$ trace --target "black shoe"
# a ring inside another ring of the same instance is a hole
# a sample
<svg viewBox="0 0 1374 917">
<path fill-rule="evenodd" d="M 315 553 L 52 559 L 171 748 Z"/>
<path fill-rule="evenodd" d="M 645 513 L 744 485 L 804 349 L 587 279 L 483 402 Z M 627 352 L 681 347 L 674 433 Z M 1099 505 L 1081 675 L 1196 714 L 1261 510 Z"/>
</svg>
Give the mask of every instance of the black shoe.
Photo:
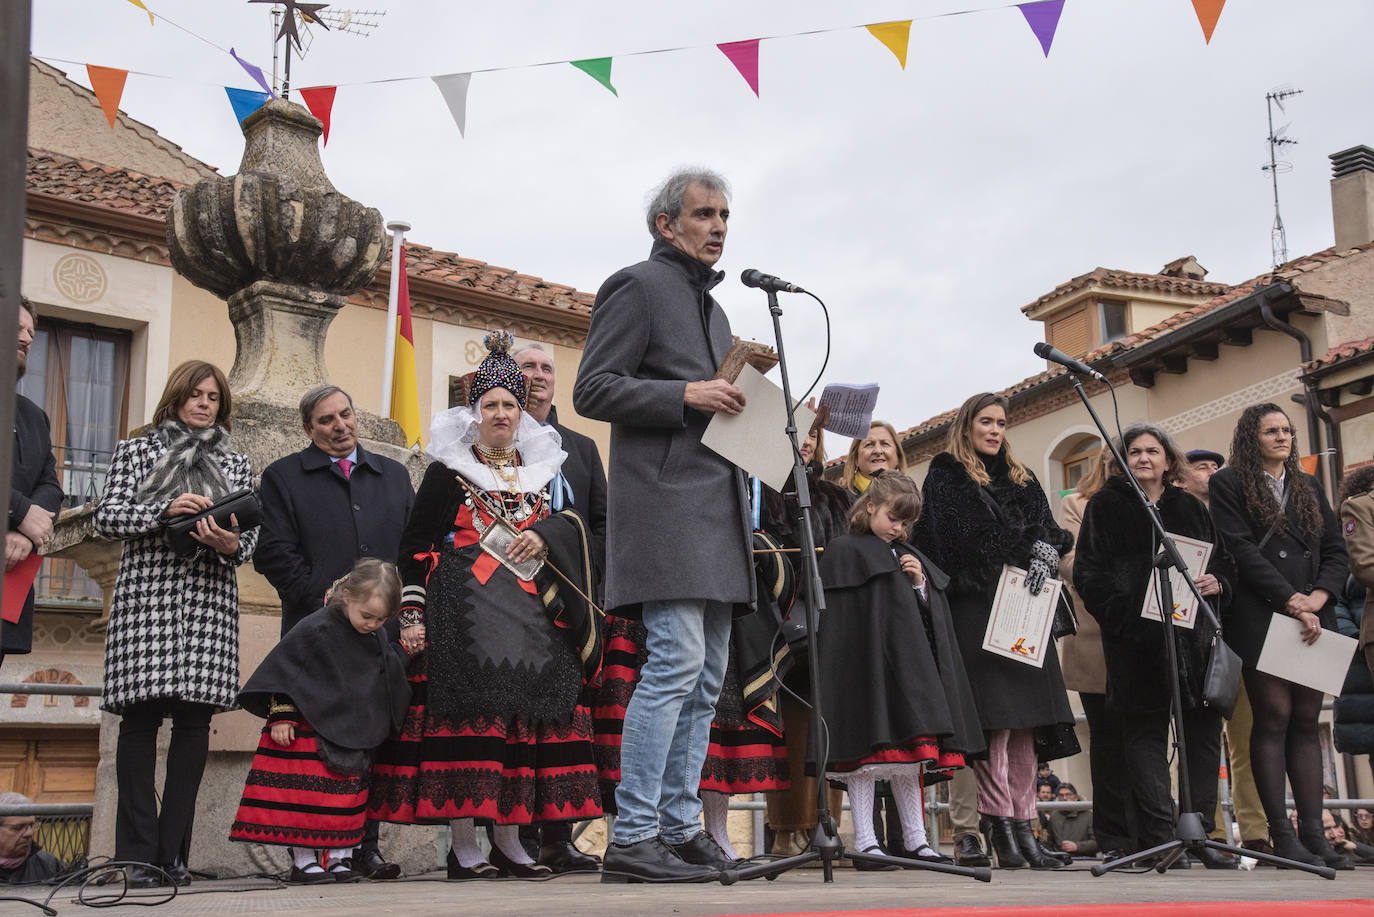
<svg viewBox="0 0 1374 917">
<path fill-rule="evenodd" d="M 326 871 L 314 872 L 307 872 L 294 864 L 286 880 L 286 884 L 301 885 L 310 885 L 330 883 L 335 881 L 332 875 Z"/>
<path fill-rule="evenodd" d="M 132 888 L 153 888 L 162 886 L 167 878 L 156 868 L 145 866 L 134 866 L 129 868 L 127 875 L 127 887 Z"/>
<path fill-rule="evenodd" d="M 1302 846 L 1321 859 L 1325 865 L 1337 870 L 1354 870 L 1354 862 L 1349 856 L 1334 849 L 1325 836 L 1324 830 L 1320 821 L 1310 822 L 1304 821 L 1300 822 L 1299 836 Z"/>
<path fill-rule="evenodd" d="M 501 871 L 490 863 L 483 861 L 471 867 L 464 867 L 460 865 L 458 859 L 450 847 L 446 857 L 447 877 L 450 880 L 483 879 L 495 879 L 501 877 Z"/>
<path fill-rule="evenodd" d="M 1271 824 L 1270 830 L 1273 842 L 1273 854 L 1281 858 L 1291 860 L 1308 865 L 1317 866 L 1325 865 L 1323 859 L 1311 851 L 1299 841 L 1291 825 L 1286 822 L 1278 825 Z"/>
<path fill-rule="evenodd" d="M 894 871 L 900 869 L 900 865 L 891 863 L 881 863 L 855 859 L 852 863 L 854 868 L 859 871 Z M 880 846 L 875 845 L 864 849 L 861 853 L 888 856 L 887 852 Z"/>
<path fill-rule="evenodd" d="M 538 850 L 537 863 L 547 867 L 555 874 L 560 874 L 578 871 L 598 871 L 602 863 L 599 857 L 583 853 L 570 841 L 542 845 Z"/>
<path fill-rule="evenodd" d="M 683 860 L 691 864 L 709 866 L 721 871 L 737 868 L 741 861 L 722 848 L 712 835 L 702 830 L 689 840 L 680 844 L 670 845 Z"/>
<path fill-rule="evenodd" d="M 376 849 L 368 849 L 351 858 L 351 868 L 365 878 L 372 880 L 393 880 L 399 878 L 401 874 L 401 867 L 397 864 L 386 861 Z"/>
<path fill-rule="evenodd" d="M 971 834 L 964 834 L 956 839 L 954 847 L 954 861 L 956 865 L 964 867 L 991 867 L 990 857 L 985 853 L 976 836 Z"/>
<path fill-rule="evenodd" d="M 1209 847 L 1203 847 L 1193 855 L 1208 869 L 1217 869 L 1234 870 L 1239 868 L 1239 862 L 1238 858 L 1228 853 Z"/>
<path fill-rule="evenodd" d="M 352 868 L 352 862 L 350 858 L 343 858 L 330 866 L 326 871 L 334 882 L 352 882 L 361 881 L 363 875 Z"/>
<path fill-rule="evenodd" d="M 184 863 L 178 860 L 162 867 L 163 871 L 170 877 L 174 885 L 183 887 L 188 886 L 191 882 L 191 875 L 189 870 Z"/>
<path fill-rule="evenodd" d="M 534 879 L 551 877 L 554 873 L 549 867 L 535 863 L 517 863 L 512 860 L 498 848 L 493 847 L 489 854 L 490 865 L 494 866 L 499 869 L 501 877 L 527 878 Z"/>
<path fill-rule="evenodd" d="M 1019 853 L 1032 869 L 1058 869 L 1067 864 L 1043 848 L 1034 834 L 1031 821 L 1007 818 L 1011 824 L 1011 831 Z"/>
<path fill-rule="evenodd" d="M 1020 852 L 1014 832 L 1014 820 L 1008 816 L 988 816 L 986 835 L 989 841 L 989 848 L 995 856 L 997 869 L 1023 868 L 1027 866 L 1027 862 Z"/>
<path fill-rule="evenodd" d="M 1106 864 L 1122 858 L 1129 855 L 1128 851 L 1118 848 L 1104 851 L 1101 854 L 1102 863 Z"/>
<path fill-rule="evenodd" d="M 718 880 L 719 870 L 714 867 L 689 863 L 661 838 L 656 836 L 631 844 L 610 843 L 603 859 L 601 883 L 648 882 L 705 882 Z"/>
<path fill-rule="evenodd" d="M 955 860 L 940 853 L 927 843 L 914 850 L 903 848 L 899 854 L 901 858 L 928 862 L 947 864 L 953 864 Z"/>
</svg>

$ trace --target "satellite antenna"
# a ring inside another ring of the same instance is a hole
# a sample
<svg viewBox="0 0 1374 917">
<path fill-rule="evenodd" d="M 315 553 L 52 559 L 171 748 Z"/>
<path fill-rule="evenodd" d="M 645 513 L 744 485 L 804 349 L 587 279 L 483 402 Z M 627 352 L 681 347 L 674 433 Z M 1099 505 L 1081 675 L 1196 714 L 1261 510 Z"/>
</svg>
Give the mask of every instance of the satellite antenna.
<svg viewBox="0 0 1374 917">
<path fill-rule="evenodd" d="M 1287 261 L 1286 233 L 1280 213 L 1277 176 L 1281 172 L 1292 171 L 1292 163 L 1278 159 L 1278 151 L 1283 147 L 1299 142 L 1286 136 L 1288 125 L 1283 125 L 1276 130 L 1274 126 L 1273 112 L 1275 107 L 1285 114 L 1284 99 L 1302 93 L 1301 89 L 1287 88 L 1272 91 L 1266 94 L 1269 132 L 1267 140 L 1269 148 L 1269 161 L 1262 166 L 1262 170 L 1270 172 L 1272 182 L 1275 216 L 1271 234 L 1271 242 L 1273 266 L 1277 268 Z"/>
</svg>

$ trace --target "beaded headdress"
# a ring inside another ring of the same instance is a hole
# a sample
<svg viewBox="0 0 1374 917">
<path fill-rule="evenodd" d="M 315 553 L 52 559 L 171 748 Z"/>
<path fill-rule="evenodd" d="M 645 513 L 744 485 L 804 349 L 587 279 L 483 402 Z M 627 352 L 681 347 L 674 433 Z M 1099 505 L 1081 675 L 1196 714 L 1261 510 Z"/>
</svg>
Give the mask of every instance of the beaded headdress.
<svg viewBox="0 0 1374 917">
<path fill-rule="evenodd" d="M 475 406 L 484 394 L 494 387 L 504 387 L 514 395 L 522 411 L 527 407 L 527 382 L 521 369 L 508 352 L 514 342 L 513 336 L 507 330 L 493 330 L 484 337 L 484 344 L 489 352 L 476 371 L 470 386 L 468 401 L 469 407 Z"/>
</svg>

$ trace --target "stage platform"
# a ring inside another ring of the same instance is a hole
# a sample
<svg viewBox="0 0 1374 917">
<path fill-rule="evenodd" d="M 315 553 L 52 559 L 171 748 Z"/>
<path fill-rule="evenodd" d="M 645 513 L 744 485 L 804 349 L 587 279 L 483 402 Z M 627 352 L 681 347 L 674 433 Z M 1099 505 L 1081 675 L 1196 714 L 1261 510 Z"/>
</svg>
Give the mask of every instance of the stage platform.
<svg viewBox="0 0 1374 917">
<path fill-rule="evenodd" d="M 732 885 L 601 885 L 597 875 L 569 875 L 543 881 L 501 880 L 446 882 L 440 873 L 395 881 L 306 887 L 279 886 L 268 880 L 198 881 L 163 906 L 146 907 L 161 896 L 145 890 L 130 893 L 131 901 L 100 911 L 106 915 L 280 914 L 285 915 L 329 914 L 338 917 L 380 917 L 384 915 L 536 915 L 546 917 L 704 917 L 708 915 L 864 915 L 868 917 L 1037 914 L 1076 917 L 1231 917 L 1356 917 L 1374 914 L 1374 866 L 1339 874 L 1335 881 L 1269 868 L 1244 871 L 1171 870 L 1167 875 L 1130 873 L 1093 878 L 1086 862 L 1056 873 L 994 870 L 990 885 L 927 872 L 858 872 L 846 866 L 836 869 L 834 883 L 824 884 L 819 869 L 796 870 L 771 882 L 759 879 Z M 50 903 L 61 914 L 94 913 L 76 902 L 74 892 L 63 889 Z M 0 902 L 0 914 L 35 914 L 39 911 L 17 902 Z M 33 897 L 36 889 L 1 890 Z"/>
</svg>

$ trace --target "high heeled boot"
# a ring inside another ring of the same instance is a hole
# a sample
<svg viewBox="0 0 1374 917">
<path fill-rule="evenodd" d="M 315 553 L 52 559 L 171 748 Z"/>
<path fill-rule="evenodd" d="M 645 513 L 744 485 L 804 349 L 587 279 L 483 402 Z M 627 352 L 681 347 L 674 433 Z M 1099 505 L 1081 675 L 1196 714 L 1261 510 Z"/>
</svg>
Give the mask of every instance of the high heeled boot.
<svg viewBox="0 0 1374 917">
<path fill-rule="evenodd" d="M 1298 837 L 1302 846 L 1321 859 L 1326 866 L 1339 870 L 1351 870 L 1355 869 L 1353 860 L 1347 855 L 1334 849 L 1326 838 L 1324 829 L 1320 820 L 1305 820 L 1300 820 Z"/>
<path fill-rule="evenodd" d="M 1036 820 L 1027 820 L 1025 823 L 1030 830 L 1041 855 L 1045 857 L 1059 861 L 1062 865 L 1066 866 L 1071 865 L 1073 859 L 1072 855 L 1064 851 L 1053 850 L 1045 846 L 1040 840 L 1039 836 L 1035 833 L 1036 829 Z"/>
<path fill-rule="evenodd" d="M 1323 859 L 1310 851 L 1299 841 L 1290 823 L 1286 819 L 1278 823 L 1270 822 L 1270 829 L 1274 855 L 1301 863 L 1316 866 L 1325 865 Z"/>
<path fill-rule="evenodd" d="M 1058 869 L 1067 864 L 1043 849 L 1034 834 L 1030 821 L 1023 821 L 1010 819 L 1012 833 L 1019 852 L 1032 869 Z"/>
<path fill-rule="evenodd" d="M 1013 831 L 1013 819 L 1008 816 L 984 816 L 980 821 L 980 828 L 984 828 L 984 834 L 990 854 L 993 855 L 996 867 L 1002 869 L 1026 868 L 1027 863 L 1018 850 L 1018 846 Z"/>
</svg>

